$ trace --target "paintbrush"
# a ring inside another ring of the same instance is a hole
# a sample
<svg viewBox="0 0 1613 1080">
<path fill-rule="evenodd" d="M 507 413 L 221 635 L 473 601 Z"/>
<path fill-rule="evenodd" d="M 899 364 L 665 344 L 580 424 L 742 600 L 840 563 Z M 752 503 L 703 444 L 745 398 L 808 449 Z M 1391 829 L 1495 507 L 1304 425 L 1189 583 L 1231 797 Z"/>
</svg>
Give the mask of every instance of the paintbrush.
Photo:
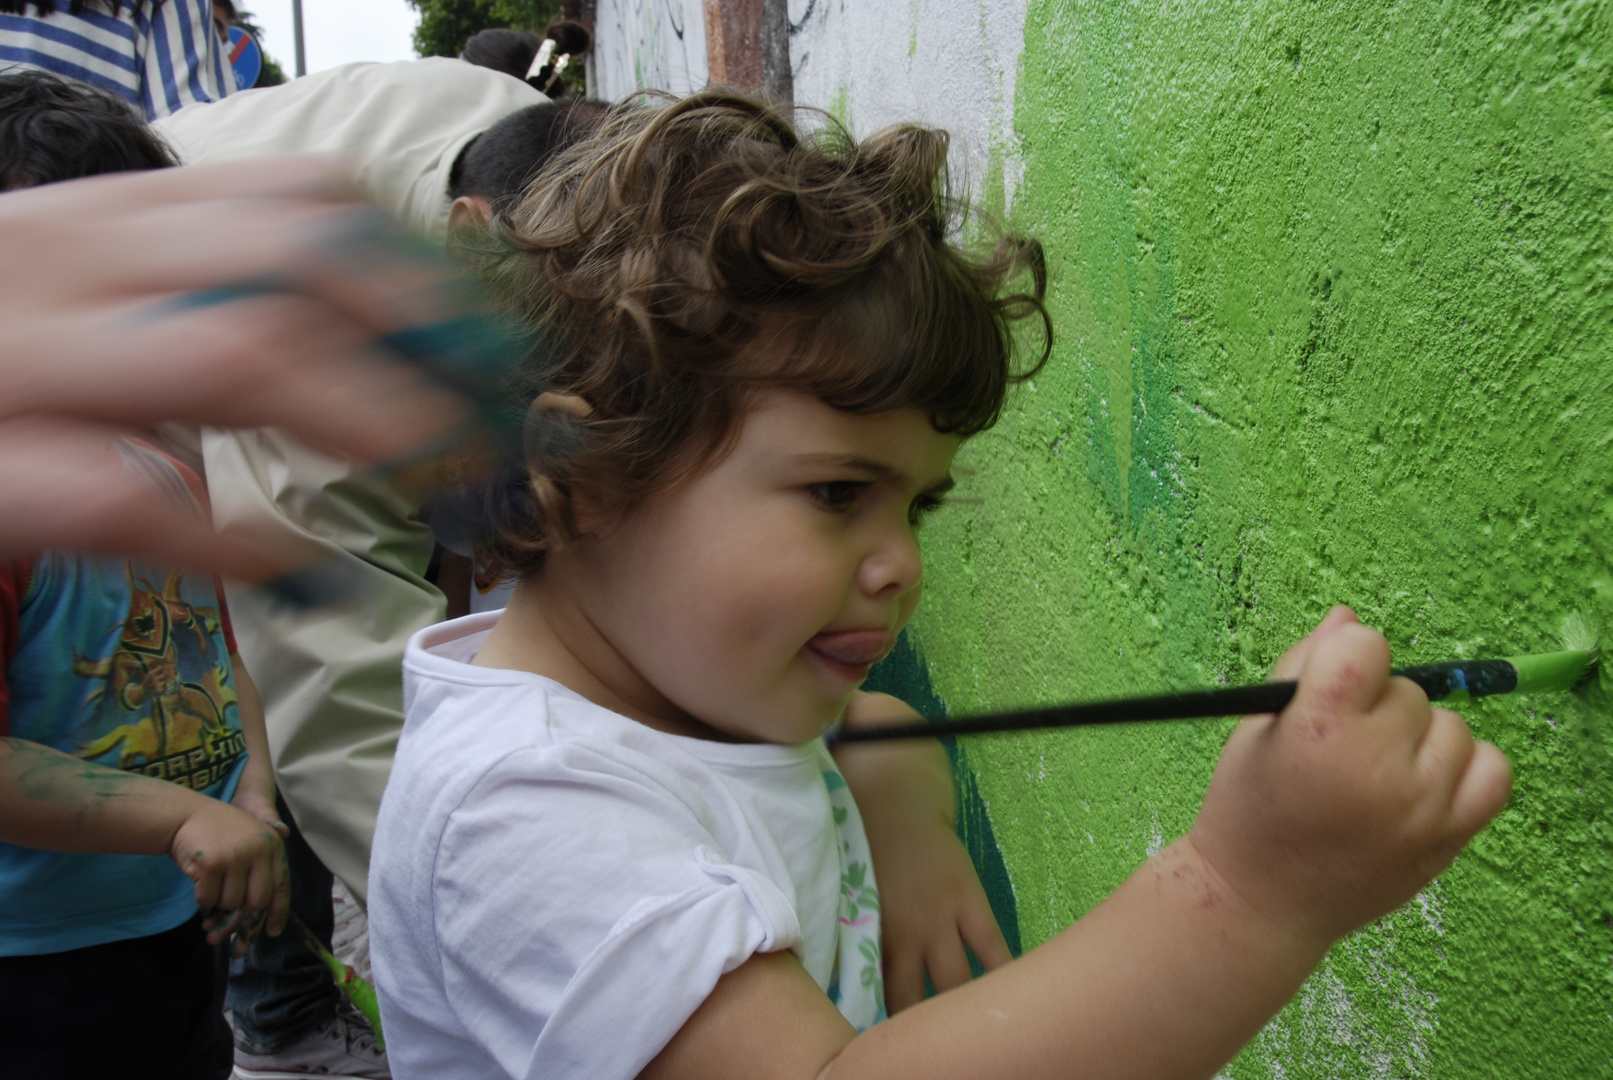
<svg viewBox="0 0 1613 1080">
<path fill-rule="evenodd" d="M 332 954 L 293 911 L 288 916 L 287 926 L 323 963 L 330 972 L 337 987 L 369 1023 L 373 1031 L 377 1047 L 384 1051 L 385 1047 L 377 997 L 374 988 L 351 967 Z"/>
<path fill-rule="evenodd" d="M 1158 720 L 1184 720 L 1282 712 L 1292 701 L 1299 684 L 1291 680 L 1191 691 L 958 718 L 946 718 L 839 732 L 836 744 L 924 737 L 953 736 Z M 1500 659 L 1456 660 L 1391 669 L 1392 675 L 1410 679 L 1424 690 L 1431 702 L 1449 702 L 1508 693 L 1536 693 L 1574 690 L 1588 681 L 1596 671 L 1599 653 L 1594 637 L 1582 620 L 1569 620 L 1564 636 L 1581 637 L 1580 647 L 1557 652 Z"/>
</svg>

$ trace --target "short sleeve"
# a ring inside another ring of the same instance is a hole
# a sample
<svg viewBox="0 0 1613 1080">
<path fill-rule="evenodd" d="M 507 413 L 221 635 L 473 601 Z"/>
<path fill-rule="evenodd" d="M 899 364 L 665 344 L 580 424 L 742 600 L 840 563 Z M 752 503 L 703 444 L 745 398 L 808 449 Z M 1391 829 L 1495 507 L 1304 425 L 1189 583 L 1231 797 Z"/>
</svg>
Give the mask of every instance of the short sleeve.
<svg viewBox="0 0 1613 1080">
<path fill-rule="evenodd" d="M 0 665 L 0 731 L 0 737 L 9 736 L 9 710 L 10 702 L 9 671 L 18 646 L 19 624 L 19 608 L 30 583 L 35 559 L 31 556 L 0 561 Z"/>
<path fill-rule="evenodd" d="M 730 862 L 706 825 L 698 794 L 661 787 L 614 759 L 574 746 L 516 753 L 504 759 L 452 813 L 440 846 L 434 881 L 435 919 L 446 993 L 467 1033 L 513 1077 L 587 1076 L 594 1080 L 632 1080 L 680 1029 L 722 977 L 756 953 L 799 948 L 800 933 L 793 906 L 765 875 Z"/>
</svg>

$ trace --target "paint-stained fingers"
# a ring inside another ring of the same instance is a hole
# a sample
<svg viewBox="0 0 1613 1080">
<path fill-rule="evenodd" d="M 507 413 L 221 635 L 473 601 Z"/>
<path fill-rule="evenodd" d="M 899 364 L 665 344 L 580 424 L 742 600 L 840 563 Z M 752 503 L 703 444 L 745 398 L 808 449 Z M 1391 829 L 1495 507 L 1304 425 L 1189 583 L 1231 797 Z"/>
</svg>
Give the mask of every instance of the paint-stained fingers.
<svg viewBox="0 0 1613 1080">
<path fill-rule="evenodd" d="M 239 914 L 246 901 L 249 879 L 249 868 L 231 867 L 223 871 L 219 898 L 216 906 Z M 240 920 L 234 917 L 231 924 L 238 925 Z"/>
<path fill-rule="evenodd" d="M 894 954 L 887 948 L 886 961 L 884 965 L 885 996 L 888 1012 L 892 1015 L 923 1000 L 924 994 L 924 967 L 922 955 L 913 949 L 899 950 Z"/>
<path fill-rule="evenodd" d="M 1303 669 L 1311 649 L 1316 642 L 1330 635 L 1341 626 L 1358 621 L 1353 610 L 1344 605 L 1335 605 L 1314 630 L 1288 649 L 1277 662 L 1269 677 L 1270 681 L 1296 680 Z"/>
<path fill-rule="evenodd" d="M 230 955 L 235 958 L 245 957 L 264 925 L 264 912 L 253 912 L 243 916 L 237 930 L 230 938 Z"/>
<path fill-rule="evenodd" d="M 925 954 L 925 965 L 933 984 L 938 992 L 943 992 L 965 984 L 973 977 L 962 940 L 951 935 L 931 943 Z"/>
<path fill-rule="evenodd" d="M 243 913 L 237 909 L 219 913 L 226 917 L 219 921 L 215 921 L 211 929 L 207 933 L 207 940 L 210 945 L 216 945 L 226 940 L 236 931 L 237 927 L 241 924 Z"/>
<path fill-rule="evenodd" d="M 266 914 L 265 928 L 270 937 L 278 937 L 283 931 L 289 919 L 290 914 L 289 879 L 289 867 L 283 845 L 277 847 L 272 863 L 273 883 L 273 895 Z"/>
<path fill-rule="evenodd" d="M 1007 963 L 1013 957 L 987 902 L 983 909 L 967 909 L 960 913 L 958 926 L 962 939 L 987 971 L 993 970 Z"/>
</svg>

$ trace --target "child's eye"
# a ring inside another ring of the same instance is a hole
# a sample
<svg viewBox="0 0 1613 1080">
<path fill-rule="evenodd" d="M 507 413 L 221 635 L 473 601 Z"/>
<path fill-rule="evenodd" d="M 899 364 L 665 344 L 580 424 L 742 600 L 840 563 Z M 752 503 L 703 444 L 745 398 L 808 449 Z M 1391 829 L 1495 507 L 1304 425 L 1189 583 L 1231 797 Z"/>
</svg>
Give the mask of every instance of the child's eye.
<svg viewBox="0 0 1613 1080">
<path fill-rule="evenodd" d="M 926 517 L 945 504 L 945 499 L 939 496 L 925 494 L 921 494 L 913 500 L 909 508 L 908 518 L 911 525 L 919 526 Z"/>
<path fill-rule="evenodd" d="M 868 482 L 846 481 L 830 481 L 809 485 L 808 491 L 812 498 L 824 508 L 836 512 L 849 510 L 856 500 L 861 491 L 869 486 Z"/>
</svg>

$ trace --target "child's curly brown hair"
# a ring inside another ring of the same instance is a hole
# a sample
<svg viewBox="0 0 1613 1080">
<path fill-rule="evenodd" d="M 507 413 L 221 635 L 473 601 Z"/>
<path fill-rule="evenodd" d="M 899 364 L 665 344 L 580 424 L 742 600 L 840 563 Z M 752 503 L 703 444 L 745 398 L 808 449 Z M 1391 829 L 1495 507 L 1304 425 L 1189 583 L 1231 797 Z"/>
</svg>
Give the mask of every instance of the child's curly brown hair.
<svg viewBox="0 0 1613 1080">
<path fill-rule="evenodd" d="M 1039 371 L 1052 349 L 1042 253 L 1037 241 L 1008 236 L 968 249 L 948 237 L 963 228 L 966 208 L 947 193 L 947 134 L 918 126 L 893 127 L 859 143 L 832 121 L 804 136 L 778 108 L 739 92 L 712 90 L 677 100 L 617 106 L 593 135 L 555 158 L 495 228 L 505 250 L 484 267 L 498 291 L 519 310 L 537 316 L 560 344 L 552 367 L 530 373 L 526 472 L 489 496 L 493 530 L 481 553 L 518 576 L 539 571 L 545 552 L 575 536 L 571 494 L 584 487 L 607 520 L 697 472 L 726 449 L 753 393 L 764 388 L 791 388 L 857 414 L 918 406 L 941 431 L 973 435 L 997 421 L 1009 386 Z M 1015 371 L 1013 323 L 1039 315 L 1044 339 L 1032 362 Z"/>
</svg>

